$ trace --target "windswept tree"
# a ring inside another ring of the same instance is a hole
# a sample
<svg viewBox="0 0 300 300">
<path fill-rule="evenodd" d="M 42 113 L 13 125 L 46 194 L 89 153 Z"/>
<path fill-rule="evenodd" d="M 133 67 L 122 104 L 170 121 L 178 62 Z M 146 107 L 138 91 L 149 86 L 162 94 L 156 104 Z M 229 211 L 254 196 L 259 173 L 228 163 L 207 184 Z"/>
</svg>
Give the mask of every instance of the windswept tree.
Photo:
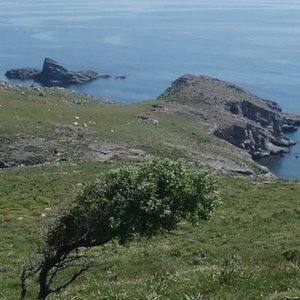
<svg viewBox="0 0 300 300">
<path fill-rule="evenodd" d="M 102 174 L 97 182 L 89 185 L 78 195 L 53 223 L 48 229 L 43 248 L 39 251 L 40 261 L 36 263 L 31 263 L 24 267 L 21 276 L 21 299 L 25 298 L 28 278 L 38 276 L 39 288 L 37 299 L 45 299 L 49 294 L 58 292 L 72 283 L 75 279 L 92 266 L 85 250 L 97 246 L 101 246 L 113 240 L 117 240 L 121 244 L 127 243 L 135 236 L 150 237 L 160 232 L 170 231 L 176 228 L 177 224 L 182 221 L 188 221 L 195 225 L 201 220 L 207 220 L 218 202 L 217 189 L 217 181 L 208 170 L 199 170 L 184 161 L 155 160 L 149 161 L 138 167 L 130 166 L 122 167 L 112 171 Z M 72 275 L 68 272 L 61 276 L 57 276 L 66 269 L 76 266 Z M 66 281 L 57 280 L 58 277 Z M 67 274 L 71 277 L 66 278 Z"/>
</svg>

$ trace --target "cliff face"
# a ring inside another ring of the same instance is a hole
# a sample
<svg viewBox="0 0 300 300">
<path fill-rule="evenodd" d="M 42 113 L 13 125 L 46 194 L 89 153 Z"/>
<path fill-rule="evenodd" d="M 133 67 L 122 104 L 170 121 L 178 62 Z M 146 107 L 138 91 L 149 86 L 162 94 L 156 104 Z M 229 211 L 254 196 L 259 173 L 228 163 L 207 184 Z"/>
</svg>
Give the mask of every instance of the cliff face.
<svg viewBox="0 0 300 300">
<path fill-rule="evenodd" d="M 206 76 L 184 75 L 172 83 L 172 85 L 158 98 L 165 101 L 182 104 L 197 108 L 201 112 L 206 122 L 210 124 L 213 134 L 218 137 L 225 140 L 239 148 L 246 150 L 252 157 L 256 158 L 289 151 L 288 147 L 295 143 L 286 137 L 285 132 L 296 130 L 299 123 L 299 118 L 291 115 L 284 114 L 278 104 L 272 101 L 263 99 L 236 85 L 228 82 Z"/>
</svg>

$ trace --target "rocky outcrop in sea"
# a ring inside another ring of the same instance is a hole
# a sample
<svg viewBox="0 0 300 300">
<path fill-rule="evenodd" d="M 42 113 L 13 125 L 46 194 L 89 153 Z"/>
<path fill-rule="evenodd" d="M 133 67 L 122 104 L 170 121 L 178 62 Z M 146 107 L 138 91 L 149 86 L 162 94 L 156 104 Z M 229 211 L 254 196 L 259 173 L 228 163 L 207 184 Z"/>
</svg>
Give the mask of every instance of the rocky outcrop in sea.
<svg viewBox="0 0 300 300">
<path fill-rule="evenodd" d="M 46 86 L 67 86 L 73 84 L 81 84 L 100 78 L 108 78 L 110 75 L 102 74 L 97 73 L 99 72 L 89 70 L 87 71 L 71 71 L 67 69 L 55 60 L 49 58 L 45 58 L 42 70 L 35 69 L 31 68 L 25 68 L 8 70 L 5 74 L 9 79 L 15 79 L 26 80 L 31 79 L 42 84 Z"/>
</svg>

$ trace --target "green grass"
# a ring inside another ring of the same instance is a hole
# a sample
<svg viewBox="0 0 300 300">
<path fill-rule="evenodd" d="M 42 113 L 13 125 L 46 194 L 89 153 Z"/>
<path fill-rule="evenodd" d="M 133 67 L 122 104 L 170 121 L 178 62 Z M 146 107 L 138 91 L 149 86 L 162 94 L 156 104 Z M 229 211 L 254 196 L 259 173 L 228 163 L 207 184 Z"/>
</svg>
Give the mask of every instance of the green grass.
<svg viewBox="0 0 300 300">
<path fill-rule="evenodd" d="M 289 262 L 284 254 L 288 251 L 300 250 L 299 222 L 300 218 L 300 182 L 251 180 L 246 178 L 224 178 L 220 179 L 222 183 L 220 191 L 222 203 L 214 213 L 212 219 L 195 227 L 185 224 L 180 224 L 179 229 L 170 235 L 160 236 L 149 241 L 145 240 L 135 241 L 125 248 L 117 245 L 108 245 L 104 248 L 93 250 L 93 254 L 101 254 L 94 269 L 84 275 L 74 284 L 58 295 L 54 295 L 49 299 L 185 299 L 184 295 L 193 296 L 208 294 L 215 299 L 263 299 L 271 295 L 277 295 L 279 300 L 289 296 L 300 296 L 300 268 L 299 261 L 291 256 Z M 16 299 L 18 295 L 18 275 L 21 265 L 28 257 L 32 245 L 37 239 L 36 233 L 55 212 L 58 204 L 72 197 L 77 190 L 87 183 L 97 178 L 97 174 L 115 166 L 110 163 L 89 163 L 43 167 L 33 167 L 0 171 L 0 203 L 1 207 L 0 256 L 0 280 L 1 284 L 0 299 Z M 36 283 L 32 281 L 30 288 L 36 288 Z"/>
<path fill-rule="evenodd" d="M 136 240 L 125 248 L 112 243 L 103 248 L 92 250 L 97 266 L 79 278 L 77 282 L 60 294 L 51 296 L 51 299 L 200 299 L 200 295 L 209 294 L 212 299 L 265 299 L 273 294 L 279 299 L 300 296 L 300 235 L 299 231 L 300 215 L 300 182 L 246 178 L 222 177 L 220 192 L 222 201 L 209 222 L 202 222 L 198 228 L 180 223 L 178 230 L 169 235 L 159 236 L 150 240 Z M 53 89 L 47 97 L 42 97 L 26 88 L 19 88 L 0 92 L 0 151 L 4 151 L 22 136 L 40 137 L 51 140 L 56 138 L 55 125 L 73 125 L 77 121 L 81 127 L 86 122 L 94 138 L 106 140 L 144 150 L 150 154 L 174 158 L 183 157 L 195 161 L 205 161 L 205 157 L 225 158 L 247 166 L 257 167 L 247 155 L 241 155 L 241 151 L 209 134 L 205 124 L 199 124 L 197 117 L 186 113 L 152 111 L 150 107 L 158 101 L 143 102 L 130 105 L 95 101 L 90 97 Z M 90 161 L 76 160 L 71 163 L 7 169 L 0 172 L 0 300 L 18 299 L 19 290 L 19 274 L 22 264 L 28 259 L 33 247 L 41 238 L 42 229 L 56 213 L 58 208 L 71 199 L 86 184 L 95 180 L 99 174 L 126 162 L 118 161 L 103 163 Z M 138 121 L 136 117 L 147 113 L 159 121 L 158 126 Z M 28 294 L 30 300 L 37 288 L 37 282 L 32 280 Z M 35 152 L 35 145 L 28 144 L 29 150 Z M 38 159 L 42 153 L 36 153 L 32 160 Z"/>
</svg>

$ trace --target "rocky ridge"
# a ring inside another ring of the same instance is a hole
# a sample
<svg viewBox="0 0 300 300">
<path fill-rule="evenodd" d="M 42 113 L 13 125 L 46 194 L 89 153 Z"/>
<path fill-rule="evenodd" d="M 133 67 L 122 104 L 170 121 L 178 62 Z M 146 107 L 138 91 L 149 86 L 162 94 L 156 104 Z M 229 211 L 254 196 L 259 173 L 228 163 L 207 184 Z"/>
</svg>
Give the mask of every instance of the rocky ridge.
<svg viewBox="0 0 300 300">
<path fill-rule="evenodd" d="M 260 98 L 248 91 L 232 83 L 206 76 L 198 76 L 186 74 L 173 82 L 171 86 L 162 94 L 157 98 L 167 103 L 177 103 L 196 108 L 200 119 L 210 125 L 212 131 L 214 135 L 246 151 L 254 158 L 258 158 L 280 153 L 287 152 L 289 146 L 295 143 L 286 136 L 284 132 L 297 130 L 297 128 L 300 124 L 300 116 L 293 114 L 283 113 L 278 104 L 272 101 Z"/>
</svg>

